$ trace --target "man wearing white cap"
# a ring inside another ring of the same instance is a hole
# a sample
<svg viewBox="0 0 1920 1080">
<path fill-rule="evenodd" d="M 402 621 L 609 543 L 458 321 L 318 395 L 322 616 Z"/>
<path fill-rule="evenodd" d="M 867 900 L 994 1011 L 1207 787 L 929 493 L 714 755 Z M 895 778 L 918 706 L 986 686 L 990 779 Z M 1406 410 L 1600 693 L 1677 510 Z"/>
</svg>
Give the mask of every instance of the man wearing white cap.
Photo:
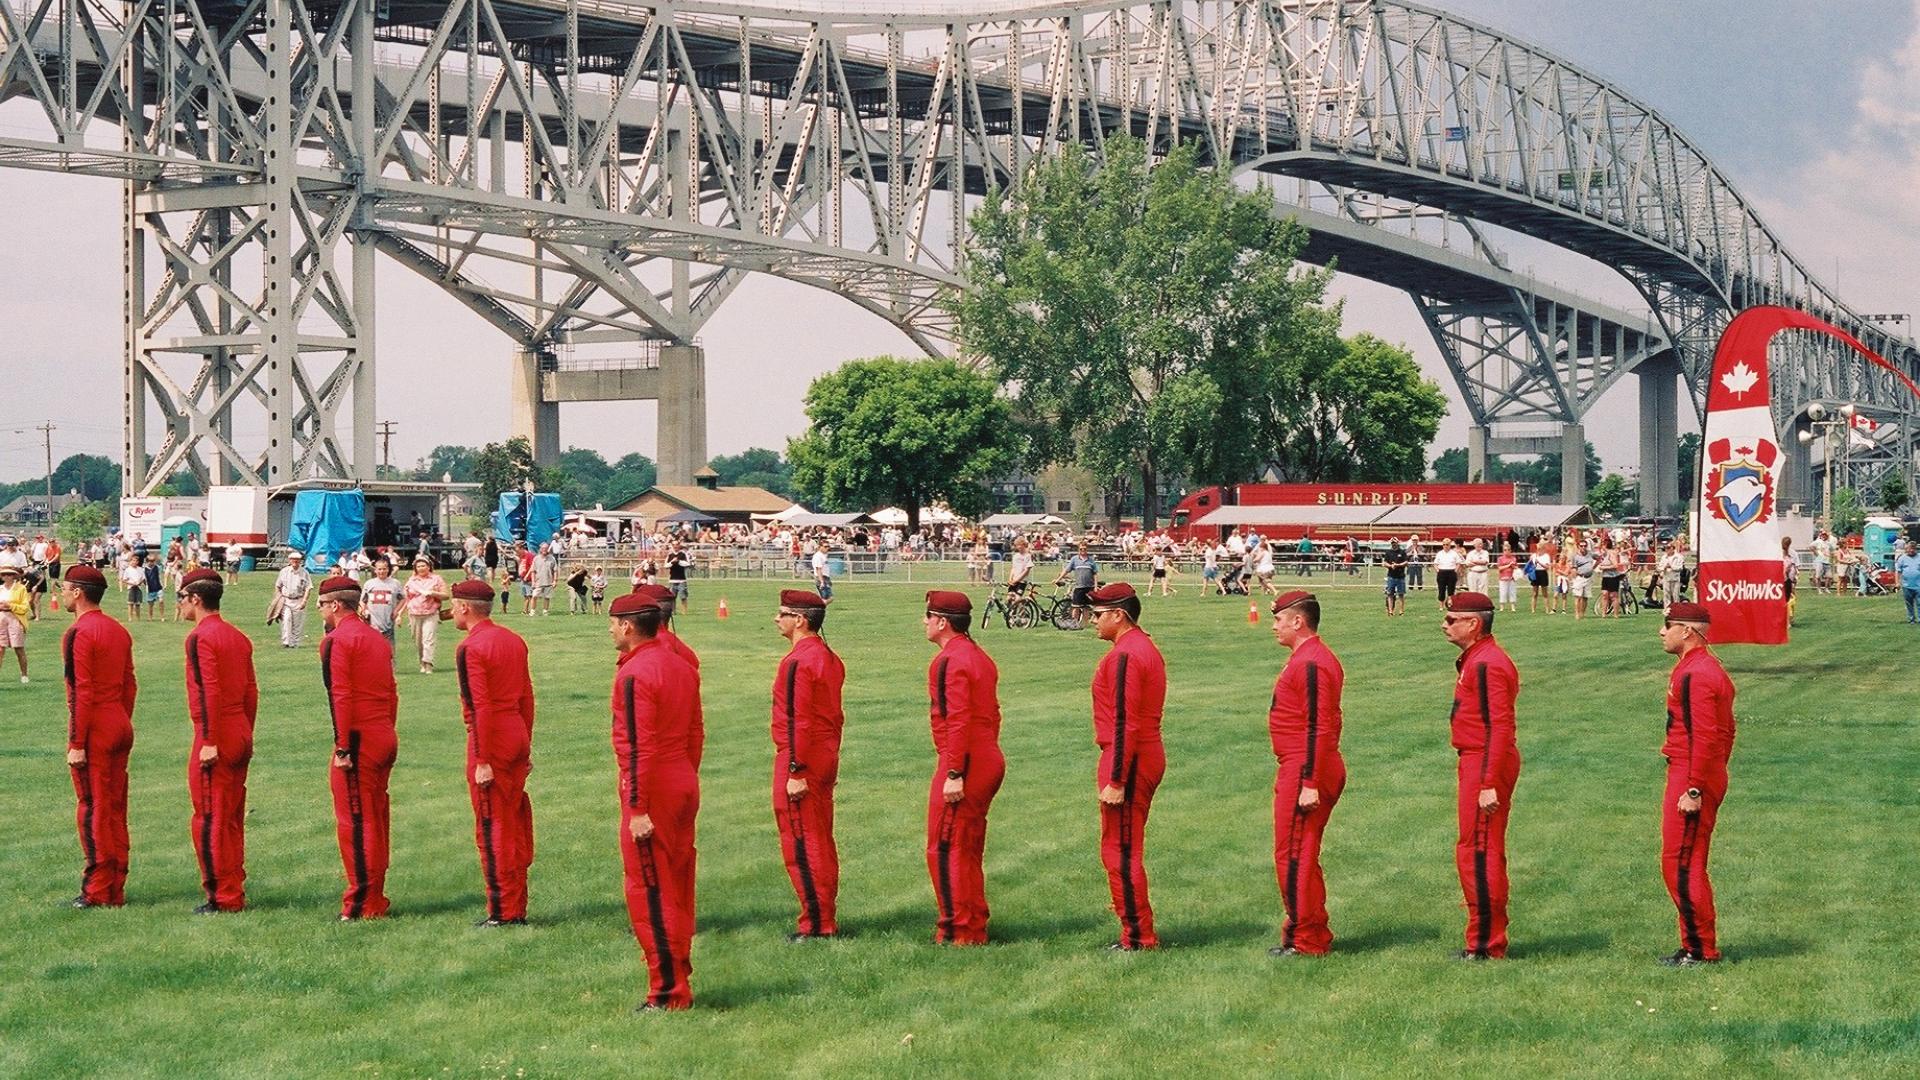
<svg viewBox="0 0 1920 1080">
<path fill-rule="evenodd" d="M 312 583 L 306 569 L 304 552 L 290 551 L 287 557 L 287 564 L 279 571 L 274 584 L 275 594 L 280 603 L 281 625 L 281 642 L 284 648 L 296 648 L 301 646 L 306 610 Z"/>
</svg>

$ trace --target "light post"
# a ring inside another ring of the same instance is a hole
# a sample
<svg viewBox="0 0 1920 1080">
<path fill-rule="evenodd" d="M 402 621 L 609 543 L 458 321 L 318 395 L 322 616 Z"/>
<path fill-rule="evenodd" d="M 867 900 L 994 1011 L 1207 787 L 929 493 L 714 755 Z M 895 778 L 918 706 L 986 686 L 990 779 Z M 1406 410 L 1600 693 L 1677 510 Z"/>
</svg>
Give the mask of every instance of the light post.
<svg viewBox="0 0 1920 1080">
<path fill-rule="evenodd" d="M 1800 431 L 1798 437 L 1803 446 L 1811 445 L 1817 438 L 1823 441 L 1823 498 L 1820 518 L 1823 528 L 1831 531 L 1833 527 L 1832 505 L 1834 496 L 1834 477 L 1837 455 L 1842 454 L 1851 433 L 1853 420 L 1858 410 L 1852 403 L 1843 404 L 1831 415 L 1827 406 L 1816 401 L 1805 409 L 1810 429 Z"/>
</svg>

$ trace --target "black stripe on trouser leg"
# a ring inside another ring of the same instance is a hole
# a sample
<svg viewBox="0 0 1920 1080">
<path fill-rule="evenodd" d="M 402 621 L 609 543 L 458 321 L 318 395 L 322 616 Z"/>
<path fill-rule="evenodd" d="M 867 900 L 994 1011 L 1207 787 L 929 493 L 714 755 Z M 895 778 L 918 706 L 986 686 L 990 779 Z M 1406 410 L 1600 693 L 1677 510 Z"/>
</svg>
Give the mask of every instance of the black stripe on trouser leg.
<svg viewBox="0 0 1920 1080">
<path fill-rule="evenodd" d="M 651 1002 L 656 1005 L 665 1005 L 676 984 L 676 974 L 665 921 L 661 888 L 654 858 L 651 837 L 635 840 L 646 895 L 656 954 L 656 964 L 660 972 L 661 983 L 658 1000 Z"/>
<path fill-rule="evenodd" d="M 99 865 L 96 840 L 94 833 L 96 814 L 92 780 L 87 763 L 75 767 L 81 780 L 80 802 L 82 813 L 81 841 L 85 858 L 82 887 L 82 895 Z"/>
<path fill-rule="evenodd" d="M 802 901 L 810 935 L 822 933 L 821 906 L 805 842 L 804 825 L 804 815 L 799 800 L 789 797 L 787 810 L 792 849 L 802 889 Z"/>
<path fill-rule="evenodd" d="M 937 859 L 936 886 L 940 917 L 938 928 L 945 939 L 952 939 L 954 931 L 953 924 L 955 916 L 953 906 L 950 861 L 956 804 L 948 803 L 942 808 L 936 847 Z"/>
<path fill-rule="evenodd" d="M 1132 811 L 1137 763 L 1128 769 L 1122 803 L 1115 809 L 1119 819 L 1119 845 L 1123 935 L 1123 944 L 1129 947 L 1137 947 L 1140 939 L 1139 916 L 1132 878 L 1132 862 L 1136 856 L 1132 825 Z"/>
<path fill-rule="evenodd" d="M 1283 947 L 1293 948 L 1300 918 L 1300 873 L 1301 851 L 1304 841 L 1306 815 L 1298 805 L 1298 789 L 1296 789 L 1294 806 L 1289 820 L 1288 863 L 1285 892 L 1288 916 L 1283 933 Z"/>
<path fill-rule="evenodd" d="M 501 909 L 501 888 L 498 877 L 495 847 L 494 821 L 491 810 L 491 785 L 476 785 L 480 787 L 479 798 L 481 803 L 480 820 L 482 843 L 482 867 L 487 896 L 488 918 L 498 919 L 503 917 Z"/>
<path fill-rule="evenodd" d="M 1491 815 L 1483 809 L 1478 811 L 1479 818 L 1475 828 L 1475 853 L 1474 857 L 1478 939 L 1473 951 L 1484 954 L 1489 950 L 1492 918 L 1488 864 L 1488 836 L 1491 826 Z"/>
<path fill-rule="evenodd" d="M 214 854 L 212 850 L 215 830 L 215 805 L 213 783 L 213 763 L 203 763 L 201 767 L 203 799 L 201 837 L 201 860 L 203 879 L 203 887 L 209 903 L 217 905 L 217 879 Z"/>
<path fill-rule="evenodd" d="M 1703 954 L 1702 941 L 1698 930 L 1693 902 L 1690 875 L 1690 864 L 1697 836 L 1698 814 L 1684 815 L 1682 838 L 1678 853 L 1678 864 L 1676 878 L 1676 897 L 1688 951 L 1698 956 Z"/>
<path fill-rule="evenodd" d="M 359 787 L 358 762 L 356 757 L 355 768 L 346 770 L 350 831 L 355 880 L 349 901 L 347 916 L 357 919 L 363 914 L 368 888 L 368 864 L 361 795 Z"/>
</svg>

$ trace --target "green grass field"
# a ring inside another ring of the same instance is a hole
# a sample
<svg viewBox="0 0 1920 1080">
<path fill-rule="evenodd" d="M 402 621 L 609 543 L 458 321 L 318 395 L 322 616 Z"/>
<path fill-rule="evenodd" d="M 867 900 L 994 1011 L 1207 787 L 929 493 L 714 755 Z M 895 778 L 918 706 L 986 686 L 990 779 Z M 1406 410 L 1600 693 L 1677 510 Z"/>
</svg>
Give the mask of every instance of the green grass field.
<svg viewBox="0 0 1920 1080">
<path fill-rule="evenodd" d="M 540 711 L 532 784 L 537 838 L 530 928 L 475 931 L 482 908 L 453 675 L 401 675 L 401 755 L 393 777 L 392 920 L 336 924 L 340 871 L 326 787 L 329 730 L 313 647 L 287 652 L 258 621 L 268 578 L 254 574 L 228 606 L 257 642 L 263 700 L 250 783 L 248 913 L 202 919 L 188 821 L 179 623 L 134 626 L 141 694 L 132 771 L 130 904 L 122 910 L 71 911 L 79 873 L 57 656 L 64 613 L 33 626 L 31 687 L 0 671 L 0 895 L 11 913 L 0 941 L 0 1076 L 517 1076 L 1728 1075 L 1913 1076 L 1920 1067 L 1920 1011 L 1914 973 L 1916 753 L 1911 652 L 1920 639 L 1889 602 L 1807 597 L 1792 647 L 1724 650 L 1740 691 L 1732 788 L 1714 844 L 1722 945 L 1734 963 L 1677 971 L 1653 963 L 1677 944 L 1657 858 L 1665 670 L 1652 614 L 1609 623 L 1504 615 L 1497 629 L 1523 672 L 1519 730 L 1525 761 L 1511 827 L 1513 959 L 1485 966 L 1454 963 L 1463 918 L 1452 863 L 1453 776 L 1446 721 L 1453 659 L 1427 592 L 1406 619 L 1384 620 L 1373 588 L 1329 589 L 1325 635 L 1348 669 L 1344 750 L 1351 778 L 1325 844 L 1336 954 L 1321 961 L 1272 961 L 1281 910 L 1272 865 L 1266 699 L 1284 655 L 1236 599 L 1199 599 L 1193 581 L 1144 615 L 1169 660 L 1168 772 L 1146 848 L 1163 951 L 1119 956 L 1098 855 L 1087 681 L 1103 645 L 1089 632 L 987 630 L 980 637 L 1001 668 L 1008 778 L 995 806 L 986 862 L 996 945 L 975 952 L 935 949 L 922 847 L 929 750 L 918 588 L 875 581 L 842 585 L 827 630 L 850 669 L 839 821 L 842 941 L 787 946 L 794 910 L 769 806 L 768 684 L 784 644 L 770 628 L 776 582 L 699 583 L 681 631 L 704 656 L 706 727 L 694 1012 L 633 1016 L 643 976 L 621 901 L 606 697 L 614 659 L 601 618 L 505 619 L 532 641 Z M 445 673 L 458 635 L 446 625 L 440 646 Z M 733 618 L 712 616 L 723 591 Z"/>
</svg>

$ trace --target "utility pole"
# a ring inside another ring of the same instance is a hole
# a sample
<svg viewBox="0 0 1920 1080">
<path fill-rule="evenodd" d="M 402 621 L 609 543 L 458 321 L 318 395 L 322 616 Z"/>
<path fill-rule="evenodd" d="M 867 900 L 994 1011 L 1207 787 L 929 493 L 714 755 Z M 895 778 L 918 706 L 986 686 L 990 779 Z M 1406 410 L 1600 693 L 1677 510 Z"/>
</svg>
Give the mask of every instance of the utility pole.
<svg viewBox="0 0 1920 1080">
<path fill-rule="evenodd" d="M 46 494 L 45 515 L 47 524 L 51 527 L 53 516 L 53 463 L 51 449 L 51 435 L 55 428 L 51 421 L 42 424 L 39 429 L 43 434 L 45 445 L 46 477 L 45 482 Z"/>
<path fill-rule="evenodd" d="M 388 419 L 378 422 L 378 431 L 382 444 L 382 457 L 381 468 L 386 469 L 390 468 L 390 441 L 397 423 Z"/>
</svg>

